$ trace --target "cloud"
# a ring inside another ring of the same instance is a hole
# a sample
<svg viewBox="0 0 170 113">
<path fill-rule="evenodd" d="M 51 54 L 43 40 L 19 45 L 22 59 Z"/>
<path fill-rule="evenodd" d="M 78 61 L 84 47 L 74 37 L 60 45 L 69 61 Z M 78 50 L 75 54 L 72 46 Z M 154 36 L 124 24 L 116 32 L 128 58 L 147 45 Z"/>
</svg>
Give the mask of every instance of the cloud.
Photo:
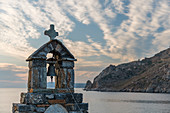
<svg viewBox="0 0 170 113">
<path fill-rule="evenodd" d="M 100 74 L 98 72 L 94 72 L 84 71 L 76 71 L 75 73 L 76 77 L 75 75 L 76 83 L 81 83 L 81 82 L 85 83 L 87 80 L 91 80 L 92 81 L 94 77 L 94 75 Z"/>
<path fill-rule="evenodd" d="M 99 0 L 83 0 L 79 1 L 75 0 L 44 0 L 38 1 L 22 0 L 2 0 L 0 4 L 0 47 L 1 54 L 6 54 L 10 56 L 18 57 L 24 59 L 38 48 L 33 47 L 29 40 L 32 39 L 41 40 L 40 37 L 43 37 L 43 31 L 48 28 L 49 28 L 49 24 L 55 24 L 55 28 L 60 34 L 59 38 L 66 46 L 75 56 L 78 60 L 77 66 L 78 65 L 86 68 L 86 71 L 81 70 L 78 74 L 83 74 L 84 76 L 88 76 L 88 67 L 93 66 L 102 66 L 102 64 L 106 65 L 108 64 L 104 64 L 104 60 L 99 61 L 99 60 L 90 61 L 86 58 L 90 57 L 101 56 L 105 56 L 105 59 L 110 58 L 114 60 L 119 59 L 120 62 L 125 62 L 130 61 L 144 57 L 152 55 L 157 52 L 168 47 L 170 42 L 169 34 L 170 24 L 170 5 L 168 0 L 125 0 L 105 0 L 103 3 Z M 79 39 L 75 40 L 66 38 L 68 37 L 70 32 L 73 32 L 75 27 L 79 25 L 85 25 L 87 28 L 94 24 L 101 30 L 102 37 L 98 38 L 95 31 L 93 37 L 88 34 L 84 34 L 86 39 Z M 13 64 L 7 64 L 7 67 L 2 67 L 4 72 L 9 66 L 15 74 L 15 76 L 20 78 L 24 78 L 23 73 L 18 73 L 13 68 L 18 70 L 18 72 L 23 69 Z M 91 75 L 95 73 L 90 71 Z M 1 64 L 4 66 L 6 64 Z"/>
<path fill-rule="evenodd" d="M 90 1 L 84 2 L 83 0 L 83 5 L 81 0 L 81 2 L 77 2 L 73 0 L 71 1 L 63 2 L 63 8 L 67 11 L 73 16 L 83 23 L 83 18 L 86 14 L 86 20 L 88 20 L 88 24 L 93 21 L 98 25 L 103 32 L 104 36 L 103 38 L 106 42 L 105 46 L 99 43 L 94 42 L 92 39 L 88 38 L 89 42 L 90 43 L 80 42 L 71 42 L 76 45 L 78 44 L 76 43 L 81 43 L 81 47 L 80 51 L 76 51 L 78 57 L 79 56 L 89 56 L 94 54 L 95 55 L 105 55 L 110 57 L 114 59 L 116 59 L 120 58 L 122 62 L 135 60 L 135 59 L 143 57 L 147 54 L 146 48 L 147 46 L 149 51 L 150 50 L 154 49 L 154 45 L 148 46 L 147 45 L 149 40 L 151 45 L 152 43 L 152 37 L 156 32 L 156 30 L 160 27 L 160 23 L 153 24 L 153 23 L 162 21 L 158 18 L 156 18 L 160 13 L 155 13 L 160 9 L 165 9 L 161 13 L 165 18 L 167 18 L 168 14 L 167 16 L 168 7 L 164 5 L 159 6 L 160 3 L 155 1 L 149 0 L 146 2 L 143 0 L 139 1 L 131 0 L 129 4 L 125 4 L 125 1 L 119 1 L 121 0 L 113 1 L 109 1 L 109 0 L 105 2 L 104 13 L 102 4 L 98 1 Z M 123 14 L 129 18 L 127 19 L 126 19 L 121 23 L 116 32 L 113 32 L 113 27 L 115 27 L 111 20 L 110 19 L 114 20 L 118 14 Z M 88 45 L 90 50 L 84 49 L 81 48 L 87 48 L 87 44 Z M 76 50 L 77 47 L 72 47 L 73 50 Z M 87 54 L 81 54 L 83 53 L 89 53 Z M 139 54 L 138 49 L 141 53 Z M 167 22 L 165 19 L 164 21 Z M 156 6 L 153 5 L 156 4 Z"/>
<path fill-rule="evenodd" d="M 128 18 L 122 22 L 116 32 L 114 32 L 113 37 L 115 38 L 112 38 L 113 42 L 111 41 L 109 45 L 113 45 L 109 48 L 112 53 L 116 53 L 117 52 L 116 56 L 120 56 L 120 58 L 126 60 L 126 59 L 131 60 L 149 55 L 149 56 L 154 54 L 154 53 L 166 48 L 170 45 L 169 44 L 163 42 L 167 39 L 167 43 L 168 41 L 169 43 L 170 39 L 168 39 L 165 37 L 158 38 L 158 36 L 160 36 L 164 34 L 164 32 L 159 33 L 159 35 L 157 34 L 158 32 L 157 30 L 161 27 L 165 28 L 164 31 L 169 32 L 169 23 L 168 18 L 170 18 L 168 9 L 170 8 L 168 4 L 169 4 L 167 0 L 155 1 L 157 0 L 146 0 L 148 1 L 142 0 L 138 1 L 134 0 L 131 0 L 128 6 L 128 12 L 123 14 L 129 17 Z M 165 45 L 164 46 L 157 43 L 157 46 L 155 40 L 157 40 L 159 39 L 160 43 L 164 43 Z M 123 56 L 128 56 L 124 58 Z M 161 46 L 162 48 L 158 47 Z M 154 46 L 153 43 L 151 43 L 154 42 Z"/>
<path fill-rule="evenodd" d="M 84 24 L 89 24 L 90 22 L 88 11 L 88 8 L 86 3 L 84 2 L 86 1 L 81 0 L 83 1 L 69 0 L 65 0 L 63 1 L 58 1 L 60 6 L 60 8 L 61 6 L 63 10 L 68 12 L 68 14 L 76 18 L 76 19 Z M 92 1 L 88 1 L 86 2 L 90 2 Z"/>
<path fill-rule="evenodd" d="M 31 47 L 27 39 L 30 38 L 39 38 L 42 34 L 38 31 L 38 27 L 39 28 L 47 29 L 50 23 L 56 23 L 56 29 L 60 32 L 61 36 L 65 35 L 69 32 L 73 31 L 75 23 L 70 19 L 69 15 L 71 15 L 83 24 L 89 24 L 94 21 L 100 28 L 103 32 L 104 36 L 103 38 L 107 41 L 104 48 L 100 43 L 96 43 L 93 41 L 86 43 L 81 41 L 72 41 L 73 44 L 81 44 L 85 45 L 81 48 L 87 48 L 87 45 L 91 44 L 90 50 L 81 49 L 82 52 L 87 51 L 91 53 L 95 51 L 92 51 L 97 48 L 98 49 L 95 55 L 99 52 L 100 53 L 115 58 L 120 57 L 125 50 L 130 54 L 135 54 L 133 50 L 136 46 L 137 41 L 140 41 L 135 34 L 143 38 L 149 38 L 148 36 L 154 34 L 158 28 L 162 25 L 165 29 L 169 29 L 169 20 L 168 22 L 169 14 L 169 2 L 166 0 L 157 1 L 155 0 L 147 0 L 149 1 L 142 0 L 138 1 L 134 0 L 129 1 L 129 4 L 122 0 L 106 0 L 103 4 L 100 2 L 95 0 L 87 1 L 66 0 L 62 1 L 53 1 L 55 0 L 47 1 L 31 1 L 25 0 L 21 1 L 15 0 L 16 1 L 8 0 L 1 2 L 1 13 L 0 22 L 2 23 L 0 27 L 1 29 L 1 37 L 2 35 L 1 42 L 1 49 L 4 50 L 6 46 L 9 50 L 8 53 L 23 56 L 24 52 L 25 54 L 29 54 L 35 50 L 35 48 Z M 129 18 L 122 21 L 116 32 L 112 30 L 115 27 L 113 21 L 119 14 L 123 14 Z M 68 42 L 68 39 L 62 41 Z M 132 52 L 128 51 L 129 48 Z M 110 55 L 116 53 L 116 55 Z"/>
<path fill-rule="evenodd" d="M 80 41 L 76 41 L 74 42 L 68 39 L 62 39 L 64 43 L 73 54 L 77 57 L 90 56 L 95 56 L 93 55 L 99 56 L 100 55 L 98 51 L 96 50 L 95 49 L 93 46 L 91 46 L 87 43 Z"/>
<path fill-rule="evenodd" d="M 18 66 L 14 64 L 4 63 L 0 63 L 0 74 L 1 82 L 10 82 L 8 83 L 12 82 L 15 83 L 13 82 L 20 83 L 24 83 L 27 79 L 27 67 L 23 66 Z"/>
<path fill-rule="evenodd" d="M 30 55 L 35 49 L 36 48 L 32 47 L 28 41 L 28 38 L 36 38 L 34 39 L 40 38 L 41 34 L 38 30 L 38 28 L 48 28 L 50 23 L 57 23 L 56 26 L 57 30 L 59 31 L 61 36 L 65 34 L 67 32 L 71 32 L 74 25 L 69 19 L 66 15 L 62 14 L 61 7 L 58 7 L 57 3 L 54 1 L 34 2 L 33 2 L 26 0 L 21 1 L 17 0 L 13 1 L 14 0 L 7 0 L 5 1 L 1 1 L 0 8 L 0 30 L 1 28 L 0 34 L 1 38 L 0 39 L 0 50 L 3 51 L 7 54 L 11 55 L 15 55 L 17 57 L 22 57 L 24 58 Z M 50 6 L 55 6 L 53 7 Z"/>
<path fill-rule="evenodd" d="M 155 37 L 156 37 L 152 42 L 152 43 L 155 47 L 156 48 L 159 50 L 163 50 L 163 49 L 168 47 L 168 44 L 170 47 L 170 30 L 166 30 L 161 33 L 155 33 Z"/>
<path fill-rule="evenodd" d="M 20 81 L 14 81 L 4 80 L 0 80 L 0 88 L 26 88 L 26 82 Z"/>
</svg>

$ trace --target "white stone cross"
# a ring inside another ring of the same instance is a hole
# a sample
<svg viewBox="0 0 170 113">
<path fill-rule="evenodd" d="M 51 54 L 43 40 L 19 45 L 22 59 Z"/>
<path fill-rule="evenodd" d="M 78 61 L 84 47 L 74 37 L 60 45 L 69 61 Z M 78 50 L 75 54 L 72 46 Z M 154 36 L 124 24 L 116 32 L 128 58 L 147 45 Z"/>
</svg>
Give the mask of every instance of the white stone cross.
<svg viewBox="0 0 170 113">
<path fill-rule="evenodd" d="M 44 34 L 50 37 L 50 40 L 54 40 L 55 37 L 58 36 L 58 31 L 57 33 L 54 29 L 54 25 L 52 24 L 51 23 L 50 28 L 49 30 L 45 30 Z"/>
</svg>

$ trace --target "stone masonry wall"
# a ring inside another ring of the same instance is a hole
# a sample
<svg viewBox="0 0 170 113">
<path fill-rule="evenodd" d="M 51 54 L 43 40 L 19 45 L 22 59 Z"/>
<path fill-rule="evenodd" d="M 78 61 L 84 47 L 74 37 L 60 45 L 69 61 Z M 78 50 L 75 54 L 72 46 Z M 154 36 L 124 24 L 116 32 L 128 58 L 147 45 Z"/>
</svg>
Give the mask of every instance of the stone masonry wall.
<svg viewBox="0 0 170 113">
<path fill-rule="evenodd" d="M 13 103 L 13 113 L 44 113 L 47 108 L 51 105 L 57 104 L 61 104 L 62 106 L 66 108 L 66 110 L 70 113 L 80 113 L 80 109 L 81 109 L 81 113 L 87 113 L 88 107 L 88 103 L 82 103 L 83 99 L 82 94 L 80 93 L 73 93 L 73 95 L 70 93 L 21 93 L 20 103 Z M 73 97 L 74 95 L 74 99 Z"/>
</svg>

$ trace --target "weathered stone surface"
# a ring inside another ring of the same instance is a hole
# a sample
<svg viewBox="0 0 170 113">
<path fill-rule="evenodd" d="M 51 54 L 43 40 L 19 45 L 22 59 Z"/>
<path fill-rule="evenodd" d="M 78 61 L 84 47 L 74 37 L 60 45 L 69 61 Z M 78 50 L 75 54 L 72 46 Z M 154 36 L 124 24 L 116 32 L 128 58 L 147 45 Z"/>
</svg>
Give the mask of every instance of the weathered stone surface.
<svg viewBox="0 0 170 113">
<path fill-rule="evenodd" d="M 55 95 L 55 99 L 65 99 L 66 97 L 66 93 L 56 93 Z"/>
<path fill-rule="evenodd" d="M 80 103 L 78 104 L 80 108 L 81 109 L 84 111 L 87 111 L 88 109 L 88 103 Z"/>
<path fill-rule="evenodd" d="M 73 68 L 74 66 L 74 62 L 72 61 L 64 61 L 66 60 L 62 61 L 62 63 L 61 67 L 66 68 Z"/>
<path fill-rule="evenodd" d="M 51 105 L 47 104 L 42 104 L 38 105 L 35 106 L 39 107 L 49 107 Z"/>
<path fill-rule="evenodd" d="M 84 112 L 78 111 L 69 111 L 69 113 L 82 113 Z"/>
<path fill-rule="evenodd" d="M 58 36 L 58 32 L 55 31 L 53 23 L 52 25 L 51 23 L 50 28 L 49 30 L 45 30 L 44 34 L 50 37 L 50 40 L 54 40 L 55 37 Z"/>
<path fill-rule="evenodd" d="M 47 101 L 51 104 L 65 104 L 67 102 L 63 99 L 58 99 L 60 100 L 49 100 Z"/>
<path fill-rule="evenodd" d="M 65 105 L 67 110 L 70 111 L 81 111 L 79 110 L 83 111 L 87 111 L 88 109 L 88 103 L 77 103 L 79 104 L 74 103 L 70 103 Z"/>
<path fill-rule="evenodd" d="M 53 93 L 55 94 L 51 93 L 53 94 L 46 93 L 48 94 L 44 93 L 21 93 L 21 103 L 26 104 L 40 104 L 47 103 L 49 99 L 50 100 L 65 100 L 67 104 L 68 103 L 75 103 L 75 101 L 78 103 L 82 103 L 83 99 L 83 97 L 82 93 Z"/>
<path fill-rule="evenodd" d="M 61 84 L 61 88 L 67 88 L 67 80 L 66 82 L 67 78 L 67 68 L 61 68 L 60 70 L 61 74 L 61 78 L 60 76 L 61 80 L 60 78 Z"/>
<path fill-rule="evenodd" d="M 22 92 L 20 96 L 21 96 L 20 99 L 20 103 L 22 104 L 26 104 L 25 100 L 26 96 L 26 95 L 27 94 Z"/>
<path fill-rule="evenodd" d="M 68 112 L 63 106 L 59 104 L 54 104 L 56 105 L 51 105 L 50 108 L 49 106 L 45 112 L 46 113 L 68 113 Z"/>
<path fill-rule="evenodd" d="M 38 67 L 46 67 L 46 61 L 44 60 L 36 59 L 29 62 L 29 68 Z"/>
<path fill-rule="evenodd" d="M 38 113 L 36 112 L 29 111 L 25 112 L 22 112 L 16 111 L 12 113 Z"/>
<path fill-rule="evenodd" d="M 68 93 L 66 96 L 66 102 L 69 103 L 77 103 L 75 102 L 80 103 L 82 103 L 83 99 L 83 97 L 82 93 L 72 93 L 74 94 Z"/>
<path fill-rule="evenodd" d="M 42 104 L 48 101 L 44 98 L 44 94 L 34 93 L 27 93 L 25 100 L 26 103 L 29 104 Z"/>
<path fill-rule="evenodd" d="M 74 89 L 74 69 L 68 69 L 67 72 L 68 77 L 67 80 L 68 81 L 67 84 L 70 89 Z"/>
<path fill-rule="evenodd" d="M 36 106 L 31 105 L 21 104 L 17 103 L 13 103 L 13 112 L 17 111 L 21 112 L 34 111 L 35 107 Z"/>
<path fill-rule="evenodd" d="M 46 94 L 53 93 L 68 93 L 72 92 L 73 94 L 74 90 L 72 89 L 68 90 L 68 88 L 59 88 L 55 89 L 33 89 L 32 92 L 29 93 L 48 93 Z"/>
<path fill-rule="evenodd" d="M 86 111 L 69 111 L 69 113 L 89 113 Z"/>
<path fill-rule="evenodd" d="M 44 96 L 48 99 L 54 99 L 54 94 L 47 94 Z"/>
<path fill-rule="evenodd" d="M 46 109 L 43 107 L 37 107 L 36 110 L 38 112 L 45 112 Z"/>
<path fill-rule="evenodd" d="M 44 55 L 48 53 L 48 52 L 53 50 L 58 51 L 61 55 L 61 57 L 65 58 L 67 56 L 69 58 L 73 58 L 74 60 L 74 57 L 69 51 L 60 41 L 55 39 L 56 40 L 52 40 L 40 47 L 40 48 L 27 58 L 27 61 L 30 61 L 34 59 L 46 59 L 46 57 Z M 57 45 L 57 46 L 53 44 L 51 43 L 56 43 Z M 48 49 L 45 47 L 47 47 L 51 50 L 46 50 Z M 46 53 L 44 53 L 42 55 L 42 51 Z"/>
<path fill-rule="evenodd" d="M 36 60 L 29 61 L 29 69 L 28 84 L 28 90 L 32 89 L 30 88 L 35 89 L 46 89 L 47 85 L 47 83 L 46 78 L 47 80 L 46 71 L 46 62 L 45 60 L 35 59 Z"/>
</svg>

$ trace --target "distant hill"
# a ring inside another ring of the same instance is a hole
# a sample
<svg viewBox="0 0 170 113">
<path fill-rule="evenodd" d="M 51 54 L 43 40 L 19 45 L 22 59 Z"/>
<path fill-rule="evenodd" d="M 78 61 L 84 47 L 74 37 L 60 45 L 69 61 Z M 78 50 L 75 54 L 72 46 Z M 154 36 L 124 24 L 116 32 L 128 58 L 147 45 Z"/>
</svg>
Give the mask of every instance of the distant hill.
<svg viewBox="0 0 170 113">
<path fill-rule="evenodd" d="M 155 92 L 166 93 L 170 93 L 170 48 L 169 48 L 165 50 L 164 50 L 150 58 L 146 58 L 140 61 L 140 60 L 127 63 L 121 64 L 117 66 L 111 65 L 104 69 L 99 75 L 95 77 L 93 83 L 91 81 L 87 81 L 86 85 L 85 90 L 106 91 L 118 91 L 137 92 Z"/>
</svg>

